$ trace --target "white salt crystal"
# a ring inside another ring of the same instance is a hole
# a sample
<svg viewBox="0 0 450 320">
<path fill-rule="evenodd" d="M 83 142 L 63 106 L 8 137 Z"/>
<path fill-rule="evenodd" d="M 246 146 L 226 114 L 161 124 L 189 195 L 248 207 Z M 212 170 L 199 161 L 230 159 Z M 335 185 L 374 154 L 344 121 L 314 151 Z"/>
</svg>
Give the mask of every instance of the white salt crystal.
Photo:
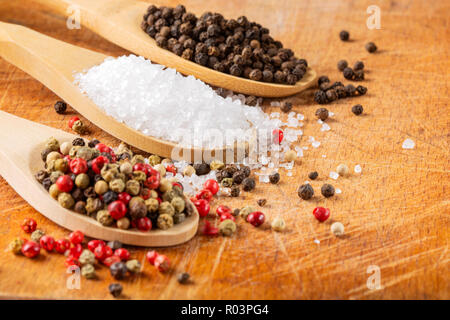
<svg viewBox="0 0 450 320">
<path fill-rule="evenodd" d="M 297 119 L 301 121 L 304 120 L 304 115 L 300 114 L 297 114 Z"/>
<path fill-rule="evenodd" d="M 330 127 L 327 123 L 323 123 L 320 130 L 320 131 L 324 132 L 322 131 L 329 131 L 331 128 Z"/>
<path fill-rule="evenodd" d="M 308 148 L 309 147 L 305 146 L 301 148 L 303 148 L 303 150 L 308 150 Z"/>
<path fill-rule="evenodd" d="M 409 139 L 407 139 L 403 142 L 402 147 L 404 149 L 414 149 L 415 145 L 415 142 L 411 139 L 407 138 Z"/>
<path fill-rule="evenodd" d="M 116 58 L 109 58 L 99 65 L 93 67 L 82 74 L 75 74 L 75 82 L 83 93 L 89 97 L 101 110 L 118 121 L 147 135 L 188 146 L 194 146 L 208 148 L 222 147 L 227 143 L 232 146 L 235 141 L 226 141 L 224 136 L 218 140 L 213 132 L 224 132 L 228 130 L 245 131 L 249 129 L 265 130 L 269 133 L 279 126 L 279 119 L 272 119 L 258 107 L 251 107 L 244 105 L 245 98 L 242 94 L 235 95 L 231 92 L 227 98 L 222 98 L 208 85 L 192 76 L 185 77 L 174 70 L 157 64 L 153 64 L 144 58 L 132 55 Z M 236 140 L 245 141 L 244 135 L 237 135 Z"/>
<path fill-rule="evenodd" d="M 308 141 L 309 142 L 314 142 L 315 140 L 316 139 L 312 136 L 309 136 Z"/>
<path fill-rule="evenodd" d="M 278 107 L 282 104 L 278 101 L 272 101 L 270 104 L 271 107 Z"/>
<path fill-rule="evenodd" d="M 280 113 L 278 112 L 272 112 L 270 115 L 271 118 L 279 118 L 280 117 Z"/>
<path fill-rule="evenodd" d="M 336 188 L 335 191 L 336 194 L 341 194 L 342 192 L 342 190 L 338 188 Z"/>
<path fill-rule="evenodd" d="M 335 180 L 337 180 L 339 176 L 339 174 L 337 172 L 331 171 L 329 175 L 329 177 Z"/>
<path fill-rule="evenodd" d="M 354 167 L 354 172 L 357 173 L 361 173 L 362 169 L 360 165 L 359 164 Z"/>
<path fill-rule="evenodd" d="M 292 172 L 290 170 L 288 173 L 287 171 L 287 176 L 292 176 Z"/>
<path fill-rule="evenodd" d="M 310 184 L 310 182 L 309 181 L 305 181 L 304 184 Z"/>
<path fill-rule="evenodd" d="M 326 158 L 326 155 L 324 154 L 323 153 L 322 158 Z"/>
<path fill-rule="evenodd" d="M 320 241 L 318 239 L 314 239 L 314 243 L 319 244 L 320 244 Z"/>
<path fill-rule="evenodd" d="M 320 118 L 319 120 L 318 118 L 317 123 L 322 124 L 323 122 Z"/>
<path fill-rule="evenodd" d="M 333 117 L 335 114 L 333 112 L 329 111 L 329 117 Z"/>
<path fill-rule="evenodd" d="M 318 148 L 319 147 L 321 143 L 318 141 L 314 141 L 310 144 L 315 148 Z"/>
</svg>

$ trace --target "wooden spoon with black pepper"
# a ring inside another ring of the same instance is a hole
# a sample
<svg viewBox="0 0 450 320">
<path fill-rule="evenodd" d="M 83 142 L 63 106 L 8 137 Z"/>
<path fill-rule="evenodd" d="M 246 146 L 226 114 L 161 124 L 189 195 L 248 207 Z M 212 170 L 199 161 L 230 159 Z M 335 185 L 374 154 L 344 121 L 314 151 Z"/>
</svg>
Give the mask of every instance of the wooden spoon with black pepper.
<svg viewBox="0 0 450 320">
<path fill-rule="evenodd" d="M 128 0 L 33 0 L 47 6 L 66 16 L 80 12 L 80 23 L 110 41 L 134 53 L 145 57 L 155 62 L 175 69 L 184 75 L 192 75 L 201 80 L 212 85 L 249 95 L 264 97 L 284 97 L 298 93 L 315 84 L 316 72 L 309 67 L 303 78 L 294 85 L 288 85 L 256 81 L 251 80 L 216 71 L 185 59 L 157 45 L 154 39 L 150 38 L 140 27 L 143 15 L 146 13 L 149 3 L 145 2 Z"/>
<path fill-rule="evenodd" d="M 160 247 L 171 246 L 183 243 L 189 240 L 196 234 L 199 218 L 197 210 L 187 196 L 185 200 L 190 203 L 194 213 L 184 221 L 167 230 L 154 230 L 147 232 L 138 231 L 134 229 L 122 230 L 115 227 L 105 227 L 95 220 L 89 217 L 61 207 L 57 201 L 52 198 L 41 184 L 34 177 L 35 173 L 42 169 L 43 165 L 39 152 L 44 148 L 45 140 L 52 136 L 61 142 L 72 141 L 77 137 L 61 130 L 52 128 L 17 117 L 0 110 L 0 169 L 0 174 L 13 188 L 16 192 L 38 211 L 57 224 L 70 230 L 80 230 L 90 237 L 111 241 L 116 240 L 126 244 L 139 246 Z"/>
</svg>

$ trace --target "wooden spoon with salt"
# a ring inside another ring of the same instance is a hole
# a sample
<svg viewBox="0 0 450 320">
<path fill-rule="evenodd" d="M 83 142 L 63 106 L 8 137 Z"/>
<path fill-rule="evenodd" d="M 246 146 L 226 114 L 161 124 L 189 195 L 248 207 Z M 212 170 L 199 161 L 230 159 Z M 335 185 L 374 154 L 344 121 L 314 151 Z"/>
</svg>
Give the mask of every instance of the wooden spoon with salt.
<svg viewBox="0 0 450 320">
<path fill-rule="evenodd" d="M 114 227 L 105 227 L 92 218 L 61 207 L 57 201 L 53 199 L 40 183 L 34 177 L 35 173 L 44 167 L 39 153 L 44 148 L 45 140 L 53 136 L 61 142 L 72 141 L 76 136 L 60 130 L 52 128 L 23 119 L 1 111 L 0 112 L 0 167 L 0 174 L 13 188 L 16 192 L 38 211 L 57 224 L 70 230 L 82 230 L 86 236 L 109 241 L 117 240 L 130 245 L 156 247 L 172 246 L 183 243 L 191 239 L 196 233 L 198 225 L 199 216 L 195 206 L 191 203 L 194 213 L 183 222 L 167 230 L 152 230 L 145 233 L 134 229 L 124 230 Z M 187 196 L 186 201 L 191 202 Z"/>
<path fill-rule="evenodd" d="M 187 60 L 165 49 L 158 47 L 155 41 L 146 34 L 140 27 L 142 19 L 150 3 L 131 0 L 33 0 L 55 10 L 64 15 L 76 15 L 80 12 L 80 20 L 81 24 L 121 47 L 158 63 L 174 69 L 185 75 L 192 75 L 201 80 L 212 85 L 245 94 L 263 97 L 284 97 L 301 92 L 314 84 L 316 77 L 316 72 L 309 67 L 303 78 L 294 85 L 285 85 L 255 81 L 222 73 Z"/>
</svg>

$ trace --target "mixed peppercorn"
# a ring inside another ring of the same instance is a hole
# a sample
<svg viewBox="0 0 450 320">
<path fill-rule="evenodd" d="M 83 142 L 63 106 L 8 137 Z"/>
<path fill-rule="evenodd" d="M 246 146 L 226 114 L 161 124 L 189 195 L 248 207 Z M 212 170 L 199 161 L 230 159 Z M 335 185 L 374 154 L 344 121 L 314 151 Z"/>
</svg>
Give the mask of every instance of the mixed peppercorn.
<svg viewBox="0 0 450 320">
<path fill-rule="evenodd" d="M 258 81 L 293 85 L 303 77 L 307 70 L 307 61 L 296 57 L 291 49 L 283 48 L 283 44 L 270 36 L 268 29 L 255 22 L 251 22 L 244 16 L 234 19 L 225 19 L 221 14 L 208 12 L 199 17 L 187 11 L 182 4 L 174 8 L 150 5 L 143 17 L 141 28 L 151 37 L 155 40 L 157 45 L 172 52 L 181 57 L 217 71 Z"/>
</svg>

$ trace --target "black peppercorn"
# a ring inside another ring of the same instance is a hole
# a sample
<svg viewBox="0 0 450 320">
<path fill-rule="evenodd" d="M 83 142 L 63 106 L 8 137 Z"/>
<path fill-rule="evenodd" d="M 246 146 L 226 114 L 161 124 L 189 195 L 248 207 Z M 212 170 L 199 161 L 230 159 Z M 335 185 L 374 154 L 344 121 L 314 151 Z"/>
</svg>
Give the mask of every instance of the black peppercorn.
<svg viewBox="0 0 450 320">
<path fill-rule="evenodd" d="M 364 68 L 364 63 L 362 61 L 359 61 L 355 62 L 353 69 L 353 70 L 357 71 L 355 70 L 363 70 Z"/>
<path fill-rule="evenodd" d="M 367 92 L 367 88 L 363 86 L 359 85 L 361 86 L 357 86 L 356 91 L 361 95 L 365 95 Z"/>
<path fill-rule="evenodd" d="M 354 72 L 354 78 L 352 78 L 356 81 L 360 81 L 364 80 L 364 70 L 358 70 Z"/>
<path fill-rule="evenodd" d="M 123 262 L 116 262 L 110 266 L 110 272 L 113 277 L 117 280 L 121 280 L 122 279 L 126 276 L 127 272 L 128 271 L 125 263 Z"/>
<path fill-rule="evenodd" d="M 118 283 L 114 283 L 109 285 L 108 289 L 111 295 L 116 298 L 120 296 L 122 292 L 123 288 L 121 284 Z"/>
<path fill-rule="evenodd" d="M 357 114 L 357 116 L 362 114 L 363 112 L 363 108 L 361 104 L 357 104 L 352 107 L 352 111 L 356 116 Z"/>
<path fill-rule="evenodd" d="M 35 177 L 38 182 L 43 183 L 44 179 L 45 179 L 49 176 L 48 172 L 44 170 L 42 170 L 38 171 L 35 175 Z"/>
<path fill-rule="evenodd" d="M 354 72 L 352 68 L 348 67 L 346 67 L 343 71 L 343 75 L 346 79 L 351 80 L 352 80 L 354 76 Z"/>
<path fill-rule="evenodd" d="M 315 114 L 317 118 L 323 121 L 324 121 L 328 118 L 329 114 L 329 111 L 325 108 L 320 108 L 316 110 Z"/>
<path fill-rule="evenodd" d="M 342 30 L 339 34 L 340 39 L 343 41 L 348 41 L 349 39 L 349 32 L 345 30 Z"/>
<path fill-rule="evenodd" d="M 243 172 L 243 173 L 245 177 L 249 177 L 251 173 L 251 171 L 250 167 L 246 166 L 244 166 L 240 168 L 240 171 Z"/>
<path fill-rule="evenodd" d="M 250 191 L 254 189 L 256 184 L 254 179 L 249 177 L 247 178 L 245 178 L 242 183 L 243 189 L 245 191 Z"/>
<path fill-rule="evenodd" d="M 318 79 L 318 83 L 319 87 L 322 83 L 326 82 L 330 82 L 329 78 L 327 77 L 329 76 L 320 76 Z"/>
<path fill-rule="evenodd" d="M 103 194 L 103 200 L 105 203 L 106 204 L 110 204 L 112 202 L 117 200 L 118 196 L 116 192 L 110 190 Z"/>
<path fill-rule="evenodd" d="M 318 175 L 318 172 L 316 171 L 312 172 L 310 172 L 308 176 L 309 178 L 309 179 L 313 180 L 317 179 Z"/>
<path fill-rule="evenodd" d="M 370 53 L 374 53 L 377 49 L 377 46 L 372 42 L 370 42 L 365 45 L 366 50 Z"/>
<path fill-rule="evenodd" d="M 333 196 L 335 192 L 335 189 L 332 185 L 328 184 L 324 184 L 321 188 L 321 192 L 323 196 L 327 198 Z"/>
<path fill-rule="evenodd" d="M 269 181 L 273 184 L 277 184 L 280 180 L 280 174 L 277 172 L 275 172 L 269 175 Z"/>
<path fill-rule="evenodd" d="M 114 240 L 113 241 L 109 241 L 107 244 L 107 246 L 114 250 L 118 249 L 123 247 L 123 245 L 120 241 Z"/>
<path fill-rule="evenodd" d="M 65 102 L 61 101 L 57 101 L 54 106 L 54 108 L 56 112 L 56 113 L 60 114 L 64 114 L 67 108 L 67 104 Z"/>
<path fill-rule="evenodd" d="M 245 100 L 245 104 L 249 106 L 256 106 L 258 102 L 258 98 L 257 98 L 254 96 L 247 96 Z"/>
<path fill-rule="evenodd" d="M 345 90 L 347 94 L 347 96 L 349 96 L 350 97 L 355 95 L 356 89 L 352 84 L 349 84 L 345 86 Z"/>
<path fill-rule="evenodd" d="M 331 90 L 326 91 L 326 96 L 328 101 L 331 102 L 337 100 L 338 98 L 337 92 L 333 89 L 329 89 Z"/>
<path fill-rule="evenodd" d="M 241 171 L 237 171 L 233 174 L 232 179 L 233 177 L 233 183 L 238 184 L 238 185 L 241 184 L 246 177 L 244 173 Z"/>
<path fill-rule="evenodd" d="M 234 185 L 231 187 L 230 194 L 233 197 L 238 197 L 240 194 L 240 189 L 238 185 Z"/>
<path fill-rule="evenodd" d="M 189 273 L 185 272 L 181 273 L 177 275 L 177 280 L 180 284 L 184 284 L 188 283 L 190 277 Z"/>
<path fill-rule="evenodd" d="M 314 194 L 314 191 L 312 187 L 309 183 L 307 183 L 300 186 L 297 192 L 299 197 L 304 200 L 308 200 L 311 199 Z"/>
<path fill-rule="evenodd" d="M 314 93 L 314 100 L 319 104 L 324 104 L 328 103 L 327 96 L 326 97 L 326 92 L 322 90 L 319 90 Z"/>
<path fill-rule="evenodd" d="M 89 141 L 88 145 L 90 148 L 94 148 L 99 142 L 100 144 L 100 141 L 96 139 L 92 139 L 94 140 Z"/>
<path fill-rule="evenodd" d="M 85 142 L 83 138 L 78 138 L 80 137 L 76 138 L 72 141 L 72 145 L 75 146 L 85 146 Z"/>
<path fill-rule="evenodd" d="M 83 201 L 80 201 L 76 202 L 74 207 L 74 211 L 81 214 L 85 214 L 87 213 L 86 208 L 86 203 Z"/>
<path fill-rule="evenodd" d="M 210 166 L 208 164 L 204 163 L 199 163 L 201 164 L 194 164 L 193 166 L 196 172 L 196 175 L 200 176 L 201 175 L 205 175 L 209 173 L 210 171 Z"/>
<path fill-rule="evenodd" d="M 51 185 L 53 184 L 50 178 L 48 177 L 44 179 L 43 178 L 42 184 L 44 188 L 48 191 L 49 190 Z"/>
<path fill-rule="evenodd" d="M 267 199 L 262 198 L 264 199 L 259 199 L 257 200 L 257 204 L 262 207 L 266 205 L 267 201 Z"/>
<path fill-rule="evenodd" d="M 291 102 L 286 101 L 281 104 L 280 108 L 282 112 L 287 113 L 291 111 L 293 107 Z"/>
<path fill-rule="evenodd" d="M 337 65 L 339 71 L 342 71 L 340 72 L 344 71 L 344 69 L 348 67 L 348 62 L 345 60 L 340 60 Z"/>
</svg>

